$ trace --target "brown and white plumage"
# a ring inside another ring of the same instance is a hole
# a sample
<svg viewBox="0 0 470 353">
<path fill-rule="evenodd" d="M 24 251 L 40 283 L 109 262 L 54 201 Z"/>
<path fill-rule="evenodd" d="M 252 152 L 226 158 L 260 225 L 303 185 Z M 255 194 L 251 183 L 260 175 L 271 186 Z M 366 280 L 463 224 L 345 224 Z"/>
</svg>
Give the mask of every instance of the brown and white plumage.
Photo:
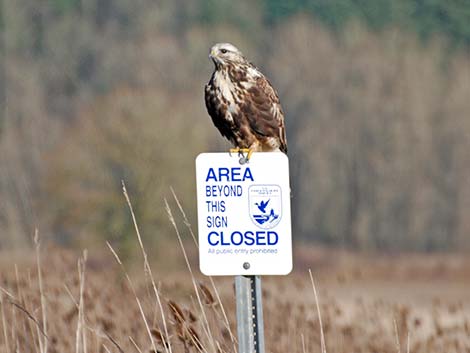
<svg viewBox="0 0 470 353">
<path fill-rule="evenodd" d="M 228 43 L 218 43 L 211 48 L 210 57 L 214 63 L 215 69 L 209 82 L 205 87 L 205 101 L 208 112 L 214 124 L 223 136 L 227 138 L 236 148 L 248 148 L 254 151 L 281 151 L 287 154 L 287 145 L 285 133 L 284 116 L 277 93 L 264 75 L 254 65 L 250 63 L 236 47 Z"/>
</svg>

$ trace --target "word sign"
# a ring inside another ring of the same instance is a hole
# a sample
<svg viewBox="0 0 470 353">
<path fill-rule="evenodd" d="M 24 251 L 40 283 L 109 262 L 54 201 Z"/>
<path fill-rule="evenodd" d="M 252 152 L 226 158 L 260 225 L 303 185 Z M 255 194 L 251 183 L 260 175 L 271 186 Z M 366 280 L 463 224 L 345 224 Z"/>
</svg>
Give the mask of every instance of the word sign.
<svg viewBox="0 0 470 353">
<path fill-rule="evenodd" d="M 196 160 L 197 197 L 200 270 L 206 275 L 286 275 L 292 270 L 292 250 L 289 169 L 287 156 L 281 152 L 253 153 L 248 163 L 240 164 L 238 154 L 220 153 L 204 153 L 199 155 Z"/>
</svg>

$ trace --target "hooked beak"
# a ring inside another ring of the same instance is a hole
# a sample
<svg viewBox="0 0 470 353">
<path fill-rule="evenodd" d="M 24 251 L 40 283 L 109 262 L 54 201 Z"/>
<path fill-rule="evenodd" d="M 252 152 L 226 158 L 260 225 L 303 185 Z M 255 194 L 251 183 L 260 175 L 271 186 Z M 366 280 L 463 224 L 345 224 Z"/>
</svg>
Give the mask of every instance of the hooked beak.
<svg viewBox="0 0 470 353">
<path fill-rule="evenodd" d="M 211 49 L 209 56 L 209 58 L 213 60 L 214 61 L 215 61 L 216 53 L 214 49 Z"/>
<path fill-rule="evenodd" d="M 209 57 L 217 68 L 218 67 L 223 63 L 217 55 L 216 51 L 213 49 L 211 49 L 209 56 Z"/>
</svg>

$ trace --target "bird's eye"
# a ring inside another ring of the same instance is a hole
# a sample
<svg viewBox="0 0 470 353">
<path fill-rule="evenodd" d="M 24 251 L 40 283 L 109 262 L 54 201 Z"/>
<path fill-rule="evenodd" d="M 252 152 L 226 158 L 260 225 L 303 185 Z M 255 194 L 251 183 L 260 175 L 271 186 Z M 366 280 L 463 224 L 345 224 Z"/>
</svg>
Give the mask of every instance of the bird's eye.
<svg viewBox="0 0 470 353">
<path fill-rule="evenodd" d="M 220 50 L 222 54 L 225 54 L 229 51 L 226 49 L 222 49 Z"/>
</svg>

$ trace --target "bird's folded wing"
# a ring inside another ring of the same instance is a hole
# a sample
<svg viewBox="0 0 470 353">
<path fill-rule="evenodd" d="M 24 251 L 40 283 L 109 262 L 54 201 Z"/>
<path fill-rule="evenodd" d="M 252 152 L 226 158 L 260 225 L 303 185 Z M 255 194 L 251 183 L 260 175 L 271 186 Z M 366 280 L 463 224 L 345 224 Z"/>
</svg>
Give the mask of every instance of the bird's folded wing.
<svg viewBox="0 0 470 353">
<path fill-rule="evenodd" d="M 260 136 L 265 137 L 274 137 L 280 140 L 281 150 L 286 151 L 287 149 L 284 124 L 284 115 L 279 102 L 279 98 L 269 82 L 265 77 L 259 77 L 254 85 L 247 90 L 247 96 L 241 106 L 241 110 L 247 119 L 253 131 Z"/>
</svg>

